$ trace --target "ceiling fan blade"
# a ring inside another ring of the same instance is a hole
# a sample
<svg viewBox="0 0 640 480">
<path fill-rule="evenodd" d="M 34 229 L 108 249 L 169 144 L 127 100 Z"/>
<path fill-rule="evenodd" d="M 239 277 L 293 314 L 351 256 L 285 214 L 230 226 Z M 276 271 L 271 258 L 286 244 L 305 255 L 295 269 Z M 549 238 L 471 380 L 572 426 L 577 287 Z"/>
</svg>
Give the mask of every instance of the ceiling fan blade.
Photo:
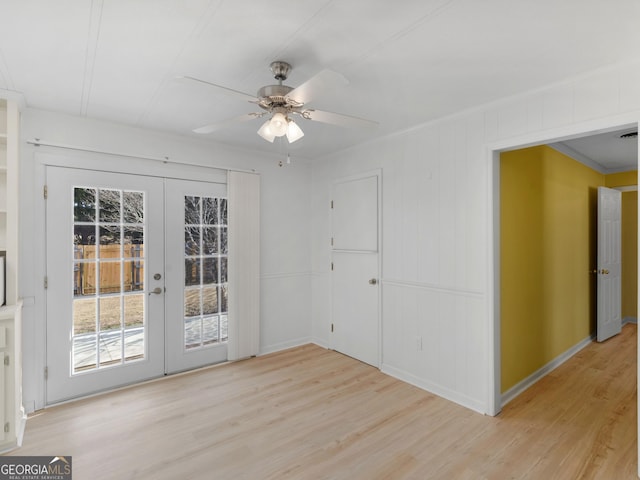
<svg viewBox="0 0 640 480">
<path fill-rule="evenodd" d="M 311 109 L 302 111 L 303 117 L 311 120 L 329 124 L 337 125 L 342 127 L 355 128 L 374 129 L 378 127 L 378 122 L 347 115 L 324 111 Z"/>
<path fill-rule="evenodd" d="M 221 129 L 226 128 L 236 123 L 240 123 L 258 118 L 264 115 L 263 113 L 250 113 L 226 120 L 224 121 L 218 122 L 200 127 L 193 130 L 194 133 L 203 134 L 207 134 Z"/>
<path fill-rule="evenodd" d="M 325 69 L 309 79 L 290 92 L 286 97 L 292 99 L 301 104 L 305 104 L 309 102 L 318 95 L 320 95 L 336 87 L 348 85 L 348 80 L 342 75 L 329 69 Z"/>
<path fill-rule="evenodd" d="M 195 82 L 209 86 L 219 89 L 222 93 L 236 97 L 251 102 L 256 102 L 257 98 L 252 95 L 226 87 L 193 77 L 187 76 L 178 76 L 177 79 L 182 79 Z"/>
</svg>

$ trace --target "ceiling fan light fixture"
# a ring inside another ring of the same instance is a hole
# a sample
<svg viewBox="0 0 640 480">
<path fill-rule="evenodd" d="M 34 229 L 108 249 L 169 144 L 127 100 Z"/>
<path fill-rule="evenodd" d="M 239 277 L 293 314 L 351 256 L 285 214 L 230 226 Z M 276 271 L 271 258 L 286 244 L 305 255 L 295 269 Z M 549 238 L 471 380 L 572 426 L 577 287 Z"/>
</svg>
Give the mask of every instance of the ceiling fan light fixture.
<svg viewBox="0 0 640 480">
<path fill-rule="evenodd" d="M 304 132 L 302 130 L 294 121 L 289 119 L 286 134 L 289 143 L 292 143 L 298 140 L 304 136 Z"/>
<path fill-rule="evenodd" d="M 271 118 L 264 123 L 263 124 L 257 132 L 262 138 L 272 143 L 273 143 L 276 135 L 272 132 L 271 127 Z"/>
<path fill-rule="evenodd" d="M 282 113 L 278 112 L 274 114 L 269 123 L 269 129 L 275 136 L 280 137 L 287 133 L 288 124 L 287 117 Z"/>
<path fill-rule="evenodd" d="M 293 143 L 306 135 L 299 126 L 288 117 L 298 115 L 305 119 L 344 127 L 365 128 L 373 128 L 377 126 L 377 122 L 367 120 L 347 115 L 329 112 L 308 108 L 307 103 L 323 90 L 348 84 L 347 80 L 341 75 L 328 69 L 323 70 L 295 88 L 282 83 L 288 78 L 292 65 L 283 61 L 274 61 L 270 66 L 277 84 L 266 85 L 258 89 L 256 97 L 243 92 L 192 77 L 187 76 L 181 77 L 203 84 L 207 84 L 226 94 L 235 96 L 258 106 L 262 110 L 240 116 L 225 122 L 220 122 L 195 129 L 194 132 L 204 134 L 209 133 L 233 123 L 260 118 L 269 115 L 271 118 L 262 124 L 257 133 L 267 141 L 273 143 L 276 137 L 286 136 L 289 143 Z"/>
</svg>

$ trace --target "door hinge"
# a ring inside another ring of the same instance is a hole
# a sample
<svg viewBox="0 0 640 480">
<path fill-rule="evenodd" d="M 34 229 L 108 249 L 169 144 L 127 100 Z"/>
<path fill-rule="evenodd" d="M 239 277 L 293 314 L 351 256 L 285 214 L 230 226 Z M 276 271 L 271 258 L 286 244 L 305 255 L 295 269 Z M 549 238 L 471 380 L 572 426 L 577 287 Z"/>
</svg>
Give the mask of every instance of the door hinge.
<svg viewBox="0 0 640 480">
<path fill-rule="evenodd" d="M 335 245 L 334 244 L 334 239 L 335 238 L 331 237 L 331 246 Z"/>
<path fill-rule="evenodd" d="M 332 261 L 331 263 L 331 271 L 335 270 L 334 269 L 334 265 Z"/>
<path fill-rule="evenodd" d="M 4 359 L 4 364 L 5 366 L 9 366 L 10 364 L 10 358 L 9 356 L 5 356 Z"/>
<path fill-rule="evenodd" d="M 43 196 L 45 200 L 48 198 L 48 186 L 46 185 L 44 185 L 43 190 Z"/>
<path fill-rule="evenodd" d="M 9 433 L 10 431 L 10 423 L 8 422 L 7 421 L 4 425 L 4 431 L 5 433 Z"/>
<path fill-rule="evenodd" d="M 45 276 L 44 279 L 44 288 L 47 289 L 48 289 L 48 276 Z"/>
<path fill-rule="evenodd" d="M 331 331 L 333 334 L 334 330 L 334 325 L 332 322 L 331 327 Z"/>
<path fill-rule="evenodd" d="M 334 202 L 335 201 L 331 200 L 330 207 L 332 210 L 334 207 Z"/>
<path fill-rule="evenodd" d="M 44 370 L 44 379 L 47 380 L 48 380 L 48 367 L 45 367 Z"/>
</svg>

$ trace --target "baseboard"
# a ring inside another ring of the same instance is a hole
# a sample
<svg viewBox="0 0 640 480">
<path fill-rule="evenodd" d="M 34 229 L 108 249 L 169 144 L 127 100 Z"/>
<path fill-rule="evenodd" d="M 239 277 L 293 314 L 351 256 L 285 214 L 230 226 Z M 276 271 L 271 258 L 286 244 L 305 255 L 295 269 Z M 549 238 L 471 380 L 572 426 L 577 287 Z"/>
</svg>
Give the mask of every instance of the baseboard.
<svg viewBox="0 0 640 480">
<path fill-rule="evenodd" d="M 526 378 L 502 394 L 501 399 L 503 407 L 512 400 L 534 384 L 550 372 L 559 366 L 587 346 L 595 340 L 595 336 L 589 336 L 560 355 Z"/>
<path fill-rule="evenodd" d="M 316 338 L 312 338 L 310 342 L 320 347 L 325 349 L 329 349 L 331 348 L 328 343 L 322 340 L 320 340 Z"/>
<path fill-rule="evenodd" d="M 24 411 L 24 408 L 20 407 L 20 416 L 18 419 L 18 423 L 16 426 L 16 437 L 15 441 L 1 447 L 0 448 L 0 455 L 3 455 L 17 449 L 22 446 L 24 434 L 26 426 L 27 417 Z M 9 478 L 15 478 L 10 476 Z"/>
<path fill-rule="evenodd" d="M 21 415 L 20 418 L 19 426 L 18 424 L 16 431 L 17 437 L 17 446 L 20 447 L 22 446 L 24 434 L 26 428 L 27 416 L 23 407 L 20 410 Z"/>
<path fill-rule="evenodd" d="M 440 385 L 427 381 L 405 371 L 388 365 L 383 364 L 381 371 L 386 374 L 404 382 L 408 383 L 421 389 L 462 406 L 482 414 L 486 414 L 486 407 L 483 403 L 454 391 Z"/>
<path fill-rule="evenodd" d="M 628 323 L 637 324 L 637 318 L 635 317 L 624 317 L 622 321 L 622 323 L 623 325 Z"/>
<path fill-rule="evenodd" d="M 260 348 L 259 356 L 277 352 L 288 349 L 297 347 L 311 343 L 314 343 L 311 337 L 305 337 L 296 339 L 289 341 Z"/>
</svg>

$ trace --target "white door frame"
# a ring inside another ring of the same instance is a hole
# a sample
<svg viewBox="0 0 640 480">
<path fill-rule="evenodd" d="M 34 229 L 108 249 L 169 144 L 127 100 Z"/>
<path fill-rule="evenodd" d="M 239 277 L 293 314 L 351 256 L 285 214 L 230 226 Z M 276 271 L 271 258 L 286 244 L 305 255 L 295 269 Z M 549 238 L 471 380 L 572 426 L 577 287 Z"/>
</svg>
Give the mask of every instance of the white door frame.
<svg viewBox="0 0 640 480">
<path fill-rule="evenodd" d="M 382 254 L 383 250 L 382 239 L 382 207 L 383 185 L 382 169 L 376 169 L 358 173 L 356 174 L 332 179 L 329 188 L 329 198 L 331 199 L 333 195 L 333 188 L 335 184 L 367 178 L 375 176 L 377 178 L 378 186 L 377 204 L 378 212 L 377 240 L 378 242 L 378 259 L 377 274 L 379 291 L 378 300 L 378 317 L 377 321 L 378 337 L 378 359 L 377 368 L 381 367 L 383 363 L 382 339 L 382 302 L 384 281 L 382 267 Z M 333 294 L 330 295 L 330 312 L 333 312 Z M 332 349 L 335 347 L 333 337 L 331 336 L 330 344 Z M 332 228 L 333 223 L 330 217 L 331 232 L 333 233 Z M 333 313 L 331 313 L 331 322 L 333 322 Z M 333 292 L 333 286 L 330 291 Z"/>
<path fill-rule="evenodd" d="M 487 366 L 487 414 L 495 416 L 502 410 L 501 379 L 501 351 L 500 347 L 501 335 L 500 286 L 500 152 L 547 144 L 579 137 L 628 128 L 637 128 L 640 123 L 640 118 L 636 115 L 620 115 L 583 123 L 561 127 L 488 144 L 486 161 L 488 166 L 487 171 L 488 250 L 487 287 L 487 311 L 488 324 L 486 342 L 490 357 Z M 640 420 L 638 430 L 640 434 Z"/>
</svg>

